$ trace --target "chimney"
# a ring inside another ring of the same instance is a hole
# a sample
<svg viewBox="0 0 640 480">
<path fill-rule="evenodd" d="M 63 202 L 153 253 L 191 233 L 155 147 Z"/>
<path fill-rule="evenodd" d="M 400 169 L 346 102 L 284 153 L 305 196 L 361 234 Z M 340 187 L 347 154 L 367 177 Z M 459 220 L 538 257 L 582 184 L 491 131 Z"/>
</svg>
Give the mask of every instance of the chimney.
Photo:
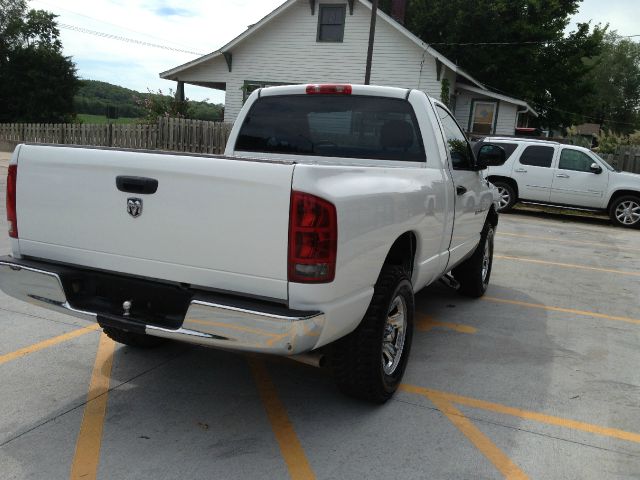
<svg viewBox="0 0 640 480">
<path fill-rule="evenodd" d="M 406 0 L 392 0 L 391 13 L 392 18 L 393 18 L 401 24 L 403 25 L 405 24 L 406 4 Z"/>
</svg>

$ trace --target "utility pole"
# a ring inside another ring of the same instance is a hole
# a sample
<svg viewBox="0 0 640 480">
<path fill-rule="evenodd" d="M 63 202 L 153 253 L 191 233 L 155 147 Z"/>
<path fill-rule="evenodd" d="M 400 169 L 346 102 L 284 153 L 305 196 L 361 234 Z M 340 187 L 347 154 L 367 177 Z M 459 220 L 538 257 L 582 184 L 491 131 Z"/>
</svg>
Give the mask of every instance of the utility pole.
<svg viewBox="0 0 640 480">
<path fill-rule="evenodd" d="M 368 47 L 366 67 L 365 78 L 364 85 L 369 85 L 370 83 L 372 60 L 373 50 L 376 24 L 378 4 L 378 0 L 372 0 L 372 12 L 370 26 L 370 31 Z"/>
</svg>

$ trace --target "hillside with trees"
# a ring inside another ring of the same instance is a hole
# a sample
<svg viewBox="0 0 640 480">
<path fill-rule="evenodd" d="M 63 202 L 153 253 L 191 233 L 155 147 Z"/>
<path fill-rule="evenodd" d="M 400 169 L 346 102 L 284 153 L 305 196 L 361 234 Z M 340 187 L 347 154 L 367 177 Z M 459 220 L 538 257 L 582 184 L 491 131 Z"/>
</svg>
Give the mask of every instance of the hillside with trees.
<svg viewBox="0 0 640 480">
<path fill-rule="evenodd" d="M 178 113 L 172 111 L 171 106 L 175 102 L 172 92 L 165 94 L 161 91 L 142 93 L 106 82 L 91 80 L 81 80 L 78 92 L 74 98 L 75 109 L 77 114 L 107 115 L 108 110 L 120 117 L 138 118 L 153 121 L 153 117 L 163 115 L 165 111 L 173 116 L 181 116 L 192 119 L 215 121 L 222 120 L 223 114 L 223 105 L 209 103 L 202 101 L 187 101 Z"/>
</svg>

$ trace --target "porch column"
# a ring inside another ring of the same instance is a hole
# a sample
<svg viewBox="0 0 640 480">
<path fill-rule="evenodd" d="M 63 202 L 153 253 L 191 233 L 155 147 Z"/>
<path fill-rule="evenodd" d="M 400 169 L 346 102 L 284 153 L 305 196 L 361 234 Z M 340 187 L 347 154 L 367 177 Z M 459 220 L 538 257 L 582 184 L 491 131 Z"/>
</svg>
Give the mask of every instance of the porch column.
<svg viewBox="0 0 640 480">
<path fill-rule="evenodd" d="M 180 102 L 184 102 L 185 101 L 184 82 L 182 81 L 177 81 L 177 86 L 175 96 L 176 100 Z"/>
</svg>

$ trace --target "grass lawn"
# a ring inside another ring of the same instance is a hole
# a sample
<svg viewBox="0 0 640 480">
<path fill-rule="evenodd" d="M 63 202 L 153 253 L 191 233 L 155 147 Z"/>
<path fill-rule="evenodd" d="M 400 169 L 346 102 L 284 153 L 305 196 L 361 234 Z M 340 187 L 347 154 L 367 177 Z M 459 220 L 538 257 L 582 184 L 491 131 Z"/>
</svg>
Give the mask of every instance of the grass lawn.
<svg viewBox="0 0 640 480">
<path fill-rule="evenodd" d="M 116 119 L 107 119 L 107 117 L 103 115 L 79 114 L 78 113 L 77 117 L 82 123 L 89 124 L 104 124 L 108 123 L 121 124 L 130 124 L 135 123 L 140 119 L 136 118 L 123 117 Z"/>
</svg>

